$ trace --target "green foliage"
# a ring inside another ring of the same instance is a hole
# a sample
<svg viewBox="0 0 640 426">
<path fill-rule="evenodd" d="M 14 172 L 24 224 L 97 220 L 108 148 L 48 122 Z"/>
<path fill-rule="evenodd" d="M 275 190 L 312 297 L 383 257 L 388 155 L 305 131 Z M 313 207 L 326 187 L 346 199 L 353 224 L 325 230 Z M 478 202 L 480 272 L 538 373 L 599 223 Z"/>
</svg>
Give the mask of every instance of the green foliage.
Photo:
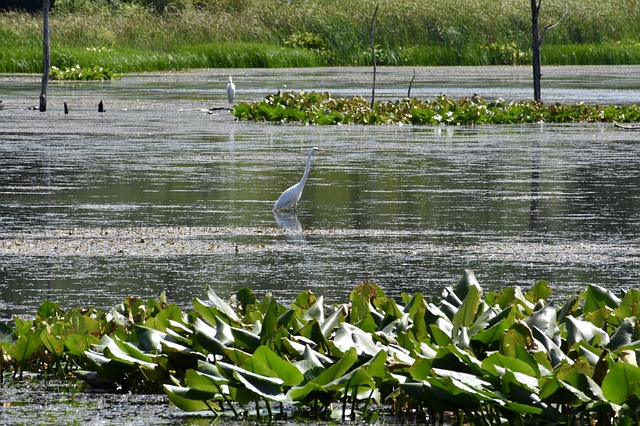
<svg viewBox="0 0 640 426">
<path fill-rule="evenodd" d="M 355 0 L 348 2 L 332 0 L 309 4 L 296 0 L 285 1 L 279 0 L 55 0 L 50 19 L 52 52 L 72 52 L 75 58 L 55 65 L 60 68 L 90 63 L 77 55 L 88 45 L 105 46 L 114 50 L 100 65 L 125 72 L 211 67 L 245 67 L 346 66 L 370 64 L 369 31 L 374 5 L 370 0 Z M 378 65 L 461 65 L 530 64 L 530 5 L 526 2 L 498 2 L 491 0 L 437 0 L 426 2 L 407 0 L 385 0 L 380 3 L 375 29 L 376 59 Z M 543 64 L 640 64 L 640 28 L 637 24 L 640 17 L 636 0 L 591 0 L 547 0 L 541 8 L 541 25 L 553 24 L 569 11 L 560 24 L 547 33 L 542 53 Z M 37 72 L 41 71 L 42 39 L 40 14 L 0 13 L 0 72 Z"/>
<path fill-rule="evenodd" d="M 640 371 L 634 358 L 640 347 L 637 310 L 638 291 L 632 290 L 619 297 L 593 284 L 557 309 L 544 302 L 552 294 L 547 282 L 540 281 L 525 293 L 517 286 L 484 295 L 472 271 L 466 271 L 459 281 L 444 291 L 441 299 L 428 299 L 423 294 L 403 295 L 403 306 L 386 296 L 381 288 L 367 281 L 353 288 L 347 305 L 329 306 L 309 291 L 301 293 L 288 307 L 278 303 L 270 293 L 260 300 L 247 288 L 226 300 L 209 289 L 207 300 L 195 299 L 192 311 L 185 312 L 165 299 L 144 301 L 131 297 L 107 312 L 90 309 L 65 311 L 48 301 L 41 305 L 33 322 L 16 318 L 14 328 L 0 323 L 0 369 L 17 372 L 42 370 L 64 376 L 71 373 L 95 387 L 111 386 L 144 391 L 164 391 L 174 405 L 185 411 L 210 411 L 217 416 L 247 417 L 246 403 L 265 404 L 270 419 L 274 418 L 271 403 L 287 405 L 302 417 L 368 419 L 369 407 L 394 401 L 392 410 L 400 417 L 419 414 L 432 423 L 451 415 L 454 423 L 491 424 L 571 424 L 577 420 L 601 424 L 636 424 L 640 410 Z"/>
<path fill-rule="evenodd" d="M 368 101 L 361 97 L 355 97 L 351 99 L 334 99 L 329 92 L 322 93 L 302 91 L 298 92 L 280 92 L 266 97 L 263 101 L 237 104 L 231 112 L 238 118 L 246 120 L 283 123 L 299 122 L 309 124 L 327 125 L 332 124 L 385 124 L 454 125 L 535 123 L 545 122 L 554 123 L 593 122 L 640 122 L 640 108 L 637 104 L 629 106 L 573 104 L 554 103 L 548 106 L 534 101 L 506 102 L 502 100 L 487 102 L 478 97 L 461 99 L 456 101 L 443 95 L 438 97 L 435 101 L 421 101 L 414 98 L 397 101 L 376 102 L 372 111 Z"/>
<path fill-rule="evenodd" d="M 50 70 L 50 78 L 53 80 L 98 80 L 102 81 L 107 80 L 118 79 L 122 77 L 122 74 L 102 67 L 83 68 L 78 64 L 70 68 L 60 69 L 58 67 L 52 66 Z"/>
</svg>

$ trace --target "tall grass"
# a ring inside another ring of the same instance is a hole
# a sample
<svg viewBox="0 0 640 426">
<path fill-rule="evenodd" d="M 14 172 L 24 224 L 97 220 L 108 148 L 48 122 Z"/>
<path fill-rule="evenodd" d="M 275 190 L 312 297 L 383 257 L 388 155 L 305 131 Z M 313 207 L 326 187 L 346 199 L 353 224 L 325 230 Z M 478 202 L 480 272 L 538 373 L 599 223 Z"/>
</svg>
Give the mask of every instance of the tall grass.
<svg viewBox="0 0 640 426">
<path fill-rule="evenodd" d="M 119 7 L 99 6 L 91 2 L 57 2 L 61 8 L 53 10 L 50 20 L 53 64 L 62 67 L 79 61 L 83 66 L 102 65 L 123 71 L 201 67 L 225 67 L 341 65 L 362 65 L 370 63 L 368 34 L 374 7 L 379 2 L 375 38 L 382 63 L 405 65 L 440 65 L 510 63 L 527 63 L 530 43 L 530 2 L 509 0 L 436 0 L 417 2 L 413 0 L 328 0 L 311 2 L 306 0 L 223 0 L 199 3 L 198 8 L 185 0 L 183 7 L 167 9 L 162 13 L 135 3 L 119 2 Z M 640 5 L 637 0 L 545 0 L 542 6 L 541 25 L 554 23 L 569 11 L 560 24 L 548 32 L 543 49 L 545 63 L 605 64 L 610 63 L 640 63 Z M 39 72 L 41 37 L 41 17 L 13 12 L 0 14 L 0 72 Z M 290 37 L 305 32 L 316 34 L 322 39 L 329 54 L 322 57 L 313 52 L 281 48 Z M 109 51 L 98 56 L 84 52 L 91 47 L 106 47 Z M 71 13 L 69 4 L 85 4 Z"/>
</svg>

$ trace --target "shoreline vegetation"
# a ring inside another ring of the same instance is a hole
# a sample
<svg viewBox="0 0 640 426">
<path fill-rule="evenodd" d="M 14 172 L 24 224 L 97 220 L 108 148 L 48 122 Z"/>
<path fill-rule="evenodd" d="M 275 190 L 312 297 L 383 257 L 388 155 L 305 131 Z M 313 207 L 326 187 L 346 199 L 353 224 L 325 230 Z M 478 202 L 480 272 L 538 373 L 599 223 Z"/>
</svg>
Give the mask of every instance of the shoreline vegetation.
<svg viewBox="0 0 640 426">
<path fill-rule="evenodd" d="M 367 66 L 372 64 L 368 38 L 371 19 L 376 4 L 380 4 L 376 19 L 375 36 L 376 65 L 381 66 L 504 65 L 525 65 L 531 62 L 530 20 L 531 12 L 527 2 L 476 0 L 437 0 L 417 3 L 409 0 L 357 0 L 348 4 L 335 0 L 312 2 L 297 0 L 224 0 L 213 2 L 193 0 L 149 0 L 127 1 L 97 0 L 56 0 L 50 15 L 52 65 L 62 69 L 74 67 L 111 69 L 118 73 L 150 71 L 182 70 L 192 68 L 247 68 L 338 66 Z M 541 25 L 553 24 L 564 16 L 562 23 L 547 33 L 542 51 L 542 65 L 617 65 L 640 64 L 640 13 L 635 0 L 608 1 L 548 0 L 541 7 Z M 0 73 L 36 73 L 42 70 L 42 17 L 39 13 L 3 12 L 0 16 Z"/>
<path fill-rule="evenodd" d="M 92 307 L 75 308 L 67 312 L 48 300 L 41 305 L 34 320 L 14 318 L 13 326 L 0 321 L 0 378 L 10 377 L 79 378 L 96 389 L 162 393 L 179 409 L 244 420 L 305 419 L 374 421 L 382 415 L 418 423 L 439 424 L 447 417 L 455 424 L 638 424 L 640 370 L 636 361 L 640 291 L 633 288 L 618 295 L 593 284 L 556 306 L 546 304 L 553 292 L 544 280 L 527 290 L 510 286 L 496 292 L 484 292 L 472 271 L 466 270 L 458 282 L 446 288 L 439 297 L 403 293 L 400 302 L 386 296 L 379 286 L 366 281 L 354 287 L 345 303 L 328 306 L 321 296 L 305 290 L 287 305 L 279 304 L 270 292 L 261 300 L 249 289 L 245 288 L 225 300 L 209 289 L 205 300 L 195 299 L 189 311 L 168 302 L 164 293 L 156 301 L 130 297 L 106 312 Z"/>
</svg>

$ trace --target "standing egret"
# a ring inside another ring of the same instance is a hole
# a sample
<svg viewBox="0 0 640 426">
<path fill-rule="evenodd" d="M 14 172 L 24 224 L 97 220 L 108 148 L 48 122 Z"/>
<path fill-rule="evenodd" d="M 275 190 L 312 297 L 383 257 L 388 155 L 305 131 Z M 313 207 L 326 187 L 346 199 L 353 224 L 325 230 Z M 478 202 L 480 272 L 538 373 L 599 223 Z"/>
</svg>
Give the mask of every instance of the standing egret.
<svg viewBox="0 0 640 426">
<path fill-rule="evenodd" d="M 323 151 L 317 147 L 313 147 L 308 155 L 306 166 L 302 179 L 296 184 L 292 186 L 283 192 L 274 205 L 273 211 L 293 211 L 295 210 L 300 199 L 310 170 L 311 158 L 316 151 Z"/>
<path fill-rule="evenodd" d="M 235 95 L 235 91 L 236 89 L 235 85 L 232 81 L 232 77 L 230 75 L 229 78 L 229 82 L 227 86 L 227 95 L 229 103 L 229 108 L 231 109 L 232 108 Z"/>
</svg>

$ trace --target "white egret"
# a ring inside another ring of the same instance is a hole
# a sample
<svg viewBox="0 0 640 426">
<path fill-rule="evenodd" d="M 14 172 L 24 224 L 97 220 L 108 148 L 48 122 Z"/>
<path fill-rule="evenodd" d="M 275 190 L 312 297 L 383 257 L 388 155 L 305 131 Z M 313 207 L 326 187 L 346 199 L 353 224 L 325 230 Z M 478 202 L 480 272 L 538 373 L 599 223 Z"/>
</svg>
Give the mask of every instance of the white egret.
<svg viewBox="0 0 640 426">
<path fill-rule="evenodd" d="M 296 184 L 284 191 L 277 200 L 272 211 L 293 211 L 296 209 L 298 201 L 300 200 L 310 170 L 311 158 L 316 151 L 323 151 L 317 147 L 313 147 L 308 155 L 306 166 L 302 179 Z"/>
<path fill-rule="evenodd" d="M 227 95 L 229 103 L 229 107 L 230 109 L 233 105 L 234 98 L 235 96 L 235 92 L 236 88 L 234 83 L 232 82 L 232 78 L 233 77 L 229 76 L 229 82 L 227 86 Z"/>
</svg>

